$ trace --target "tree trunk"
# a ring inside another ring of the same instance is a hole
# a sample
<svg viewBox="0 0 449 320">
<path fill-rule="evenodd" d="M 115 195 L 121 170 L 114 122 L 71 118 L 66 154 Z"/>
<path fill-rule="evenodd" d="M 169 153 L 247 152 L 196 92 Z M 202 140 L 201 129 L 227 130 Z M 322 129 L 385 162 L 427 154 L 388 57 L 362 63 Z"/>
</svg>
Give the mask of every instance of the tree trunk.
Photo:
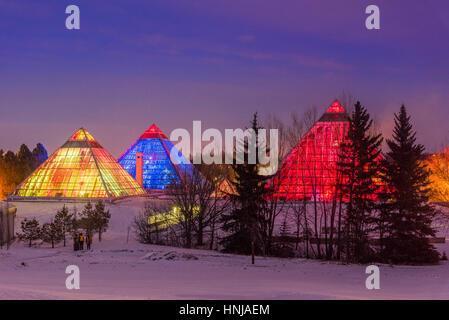
<svg viewBox="0 0 449 320">
<path fill-rule="evenodd" d="M 300 223 L 299 219 L 297 219 L 296 232 L 295 246 L 295 250 L 298 250 L 299 243 L 300 229 Z"/>
<path fill-rule="evenodd" d="M 341 235 L 341 231 L 342 223 L 341 225 L 342 219 L 342 197 L 340 197 L 339 207 L 338 216 L 337 243 L 337 260 L 340 260 L 341 258 L 342 245 L 341 240 L 342 242 Z"/>
<path fill-rule="evenodd" d="M 200 220 L 198 224 L 198 228 L 197 241 L 197 245 L 202 246 L 203 244 L 203 230 L 204 228 L 202 218 L 199 218 Z"/>
<path fill-rule="evenodd" d="M 214 239 L 215 235 L 215 220 L 213 220 L 211 224 L 211 236 L 209 249 L 212 250 L 213 250 Z"/>
<path fill-rule="evenodd" d="M 254 266 L 255 262 L 255 247 L 254 240 L 252 240 L 251 243 L 251 253 L 252 263 Z"/>
<path fill-rule="evenodd" d="M 303 205 L 304 223 L 304 233 L 306 249 L 306 258 L 309 259 L 309 246 L 310 242 L 309 235 L 308 221 L 307 216 L 307 203 L 304 197 L 303 204 L 301 205 Z"/>
<path fill-rule="evenodd" d="M 317 246 L 318 258 L 321 259 L 321 242 L 319 229 L 318 220 L 318 210 L 317 205 L 316 192 L 314 195 L 314 225 L 316 244 Z"/>
<path fill-rule="evenodd" d="M 191 221 L 187 222 L 189 224 L 186 228 L 186 232 L 185 237 L 186 242 L 185 247 L 187 248 L 191 248 L 192 243 L 191 236 L 192 236 L 191 233 L 190 226 L 190 222 Z"/>
<path fill-rule="evenodd" d="M 157 222 L 155 225 L 156 240 L 156 244 L 160 243 L 159 242 L 159 230 Z M 151 236 L 150 234 L 150 238 L 151 240 Z"/>
</svg>

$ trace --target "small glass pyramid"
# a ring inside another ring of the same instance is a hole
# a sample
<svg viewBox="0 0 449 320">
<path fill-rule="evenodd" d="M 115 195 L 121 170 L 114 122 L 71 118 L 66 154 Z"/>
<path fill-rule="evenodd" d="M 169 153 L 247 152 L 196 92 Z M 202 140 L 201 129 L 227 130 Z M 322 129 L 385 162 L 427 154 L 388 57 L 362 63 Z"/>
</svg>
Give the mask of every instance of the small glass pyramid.
<svg viewBox="0 0 449 320">
<path fill-rule="evenodd" d="M 20 200 L 36 200 L 105 198 L 111 200 L 123 197 L 147 195 L 145 191 L 137 183 L 117 162 L 85 129 L 81 128 L 77 131 L 52 155 L 34 172 L 12 192 L 8 199 L 13 201 Z"/>
<path fill-rule="evenodd" d="M 166 135 L 154 124 L 145 131 L 133 145 L 119 157 L 118 162 L 132 177 L 136 178 L 136 153 L 142 153 L 143 160 L 143 187 L 148 190 L 164 190 L 172 183 L 182 183 L 185 178 L 192 175 L 193 170 L 193 166 L 174 146 L 168 139 Z M 175 155 L 178 157 L 174 162 L 172 156 Z"/>
</svg>

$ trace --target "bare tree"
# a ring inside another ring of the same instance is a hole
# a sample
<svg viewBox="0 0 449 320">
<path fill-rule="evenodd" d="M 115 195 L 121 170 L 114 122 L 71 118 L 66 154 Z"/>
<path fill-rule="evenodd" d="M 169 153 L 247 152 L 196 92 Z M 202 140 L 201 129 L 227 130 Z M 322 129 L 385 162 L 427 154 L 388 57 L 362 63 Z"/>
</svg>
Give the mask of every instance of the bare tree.
<svg viewBox="0 0 449 320">
<path fill-rule="evenodd" d="M 268 251 L 272 247 L 274 230 L 278 216 L 283 212 L 292 210 L 295 217 L 296 229 L 296 249 L 298 249 L 298 245 L 300 238 L 300 229 L 307 227 L 306 208 L 307 203 L 305 194 L 298 198 L 296 189 L 292 195 L 288 187 L 293 183 L 290 170 L 300 170 L 305 168 L 300 164 L 296 163 L 292 164 L 286 162 L 287 157 L 293 152 L 299 152 L 303 151 L 300 143 L 310 129 L 316 123 L 316 108 L 313 107 L 306 110 L 303 114 L 293 113 L 289 116 L 291 120 L 287 124 L 278 119 L 275 115 L 270 116 L 267 121 L 266 128 L 278 128 L 279 138 L 279 156 L 278 171 L 273 176 L 271 180 L 269 194 L 269 202 L 265 212 L 267 222 L 266 231 L 266 247 Z M 305 199 L 299 207 L 296 201 L 299 198 Z M 302 190 L 305 191 L 304 185 L 307 181 L 302 181 Z M 308 241 L 307 243 L 307 257 L 308 255 Z"/>
<path fill-rule="evenodd" d="M 147 202 L 144 208 L 140 214 L 134 218 L 133 227 L 138 241 L 147 244 L 162 244 L 165 242 L 162 238 L 164 232 L 167 233 L 173 221 L 170 221 L 171 217 L 171 207 L 166 203 L 162 203 Z"/>
<path fill-rule="evenodd" d="M 449 153 L 447 150 L 440 153 L 429 156 L 426 162 L 427 166 L 430 171 L 431 193 L 431 201 L 436 202 L 449 202 L 449 191 L 447 187 L 449 183 Z"/>
<path fill-rule="evenodd" d="M 196 166 L 191 174 L 183 174 L 183 183 L 172 184 L 169 189 L 169 193 L 172 197 L 171 202 L 177 213 L 177 223 L 181 231 L 183 242 L 185 247 L 191 247 L 194 245 L 203 246 L 206 235 L 209 235 L 209 247 L 212 248 L 215 240 L 218 217 L 229 208 L 230 200 L 226 197 L 218 197 L 216 191 L 222 181 L 228 177 L 228 170 L 227 166 L 214 164 L 208 165 L 202 164 Z"/>
<path fill-rule="evenodd" d="M 287 207 L 287 202 L 280 196 L 281 188 L 283 181 L 281 178 L 282 166 L 284 160 L 291 150 L 289 140 L 289 135 L 294 131 L 289 127 L 288 127 L 278 118 L 274 115 L 271 115 L 266 122 L 265 128 L 270 129 L 277 129 L 279 138 L 278 146 L 278 162 L 276 165 L 276 172 L 272 173 L 272 177 L 269 186 L 267 194 L 270 201 L 268 201 L 263 213 L 265 217 L 264 216 L 265 225 L 262 226 L 264 247 L 265 254 L 270 254 L 273 246 L 273 236 L 277 218 Z M 269 145 L 266 149 L 270 150 Z"/>
</svg>

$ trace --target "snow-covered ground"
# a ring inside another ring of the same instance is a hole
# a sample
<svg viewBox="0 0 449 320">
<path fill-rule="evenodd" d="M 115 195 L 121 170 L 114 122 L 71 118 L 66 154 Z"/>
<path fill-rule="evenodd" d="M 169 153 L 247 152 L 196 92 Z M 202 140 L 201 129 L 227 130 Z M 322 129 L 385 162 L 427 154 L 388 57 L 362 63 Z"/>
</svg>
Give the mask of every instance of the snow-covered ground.
<svg viewBox="0 0 449 320">
<path fill-rule="evenodd" d="M 143 205 L 143 200 L 125 200 L 110 207 L 112 215 L 110 229 L 105 235 L 102 244 L 94 239 L 93 251 L 74 252 L 71 247 L 59 246 L 53 250 L 46 245 L 28 249 L 23 243 L 16 243 L 8 250 L 0 250 L 0 299 L 422 299 L 449 299 L 449 262 L 444 262 L 437 266 L 380 266 L 380 290 L 366 290 L 365 285 L 365 265 L 347 265 L 300 259 L 256 258 L 256 264 L 251 266 L 249 257 L 224 254 L 212 251 L 174 248 L 136 243 L 131 233 L 127 244 L 128 226 Z M 15 203 L 18 207 L 18 220 L 26 216 L 34 216 L 43 221 L 56 211 L 62 204 Z M 81 290 L 67 290 L 65 284 L 66 277 L 65 270 L 68 265 L 78 265 L 81 275 Z M 439 244 L 440 249 L 447 250 L 447 244 Z"/>
</svg>

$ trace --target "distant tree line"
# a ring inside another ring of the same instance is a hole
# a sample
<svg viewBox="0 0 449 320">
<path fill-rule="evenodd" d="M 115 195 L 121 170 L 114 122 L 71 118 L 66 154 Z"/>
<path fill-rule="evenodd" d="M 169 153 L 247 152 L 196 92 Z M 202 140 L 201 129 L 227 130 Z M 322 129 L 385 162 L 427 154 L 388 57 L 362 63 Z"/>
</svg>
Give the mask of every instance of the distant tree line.
<svg viewBox="0 0 449 320">
<path fill-rule="evenodd" d="M 32 151 L 24 144 L 21 145 L 17 153 L 10 151 L 5 152 L 4 150 L 0 149 L 0 199 L 4 199 L 7 195 L 13 191 L 15 187 L 23 181 L 27 177 L 48 158 L 47 151 L 41 143 L 38 143 Z"/>
</svg>

